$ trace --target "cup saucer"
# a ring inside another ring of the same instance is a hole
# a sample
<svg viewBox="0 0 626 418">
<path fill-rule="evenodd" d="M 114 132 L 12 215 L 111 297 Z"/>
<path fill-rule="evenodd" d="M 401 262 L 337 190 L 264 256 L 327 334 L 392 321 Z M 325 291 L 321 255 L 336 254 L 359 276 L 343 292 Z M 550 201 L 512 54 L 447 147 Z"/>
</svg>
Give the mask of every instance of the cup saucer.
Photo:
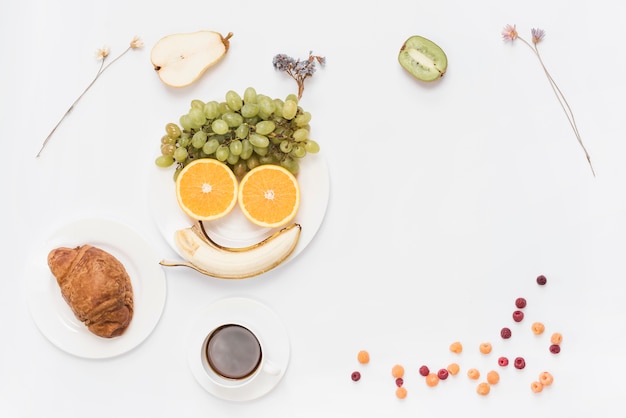
<svg viewBox="0 0 626 418">
<path fill-rule="evenodd" d="M 219 398 L 230 401 L 249 401 L 260 397 L 271 391 L 281 380 L 288 366 L 290 354 L 290 346 L 287 332 L 278 315 L 267 306 L 255 300 L 241 297 L 233 297 L 218 300 L 200 310 L 188 334 L 186 344 L 188 365 L 195 379 L 206 391 Z M 240 385 L 231 387 L 220 386 L 211 380 L 208 376 L 203 365 L 202 356 L 202 348 L 207 336 L 213 330 L 221 325 L 232 323 L 239 324 L 247 328 L 255 334 L 263 347 L 263 357 L 281 370 L 275 374 L 260 374 L 255 378 Z"/>
</svg>

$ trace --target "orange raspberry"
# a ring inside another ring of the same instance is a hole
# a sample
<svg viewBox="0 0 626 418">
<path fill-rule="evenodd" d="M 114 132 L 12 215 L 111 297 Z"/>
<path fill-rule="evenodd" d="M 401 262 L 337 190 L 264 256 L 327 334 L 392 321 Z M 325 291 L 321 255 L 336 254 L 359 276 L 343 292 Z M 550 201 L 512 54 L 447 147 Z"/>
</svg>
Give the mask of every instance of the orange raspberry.
<svg viewBox="0 0 626 418">
<path fill-rule="evenodd" d="M 484 396 L 490 393 L 490 386 L 489 384 L 485 382 L 481 382 L 477 387 L 477 393 Z"/>
<path fill-rule="evenodd" d="M 358 362 L 362 364 L 366 364 L 369 363 L 370 359 L 369 353 L 367 351 L 363 350 L 360 350 L 357 357 Z"/>
<path fill-rule="evenodd" d="M 426 384 L 430 387 L 438 386 L 436 385 L 438 384 L 440 379 L 436 373 L 429 373 L 425 378 Z"/>
<path fill-rule="evenodd" d="M 395 392 L 397 398 L 402 399 L 406 398 L 407 394 L 407 390 L 406 388 L 402 386 L 403 387 L 398 387 Z"/>
<path fill-rule="evenodd" d="M 539 376 L 539 382 L 544 386 L 548 386 L 552 384 L 553 382 L 553 376 L 548 372 L 541 372 Z"/>
<path fill-rule="evenodd" d="M 451 363 L 447 368 L 448 372 L 452 375 L 454 375 L 458 374 L 460 370 L 460 366 L 456 363 Z"/>
<path fill-rule="evenodd" d="M 404 376 L 404 367 L 400 365 L 397 364 L 392 367 L 392 376 L 395 378 L 400 378 Z"/>
<path fill-rule="evenodd" d="M 467 373 L 468 377 L 471 379 L 475 380 L 479 378 L 480 376 L 480 372 L 475 368 L 470 368 Z"/>
<path fill-rule="evenodd" d="M 489 354 L 492 350 L 492 345 L 489 343 L 482 343 L 479 348 L 480 352 L 484 354 Z"/>
<path fill-rule="evenodd" d="M 543 389 L 543 384 L 537 381 L 531 383 L 531 389 L 534 393 L 538 393 L 542 391 Z"/>
<path fill-rule="evenodd" d="M 489 371 L 487 375 L 487 380 L 489 384 L 494 385 L 498 383 L 500 379 L 500 377 L 498 373 L 494 370 L 490 371 Z"/>
<path fill-rule="evenodd" d="M 463 348 L 461 343 L 457 341 L 452 343 L 449 348 L 451 352 L 456 353 L 454 354 L 459 354 L 462 352 Z"/>
<path fill-rule="evenodd" d="M 562 343 L 562 338 L 563 340 L 562 334 L 561 334 L 557 332 L 552 334 L 551 339 L 552 344 L 559 345 Z"/>
<path fill-rule="evenodd" d="M 545 325 L 540 322 L 536 322 L 532 324 L 531 328 L 533 332 L 535 335 L 539 335 L 543 333 L 545 329 Z"/>
</svg>

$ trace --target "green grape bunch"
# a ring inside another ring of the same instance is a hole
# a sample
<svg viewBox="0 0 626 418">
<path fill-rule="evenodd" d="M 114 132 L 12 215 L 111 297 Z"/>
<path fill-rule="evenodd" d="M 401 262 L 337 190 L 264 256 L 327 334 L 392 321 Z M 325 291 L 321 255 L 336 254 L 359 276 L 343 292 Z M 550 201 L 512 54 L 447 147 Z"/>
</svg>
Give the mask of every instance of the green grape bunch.
<svg viewBox="0 0 626 418">
<path fill-rule="evenodd" d="M 299 107 L 297 95 L 290 94 L 284 100 L 271 98 L 262 94 L 258 94 L 254 88 L 248 86 L 242 96 L 233 90 L 226 92 L 224 102 L 212 101 L 192 100 L 189 111 L 180 117 L 179 124 L 171 122 L 165 125 L 166 134 L 161 137 L 161 155 L 154 160 L 157 166 L 165 168 L 176 164 L 175 176 L 189 163 L 199 158 L 214 158 L 227 164 L 239 178 L 258 165 L 267 164 L 281 165 L 296 175 L 299 170 L 299 161 L 309 153 L 317 153 L 320 149 L 319 144 L 309 137 L 311 114 Z"/>
</svg>

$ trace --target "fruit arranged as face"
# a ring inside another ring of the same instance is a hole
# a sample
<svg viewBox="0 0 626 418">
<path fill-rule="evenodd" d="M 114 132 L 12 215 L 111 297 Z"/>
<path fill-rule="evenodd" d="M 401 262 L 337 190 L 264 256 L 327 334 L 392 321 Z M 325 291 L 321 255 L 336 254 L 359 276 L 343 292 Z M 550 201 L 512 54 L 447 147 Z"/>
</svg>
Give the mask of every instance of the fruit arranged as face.
<svg viewBox="0 0 626 418">
<path fill-rule="evenodd" d="M 443 76 L 446 71 L 448 63 L 446 54 L 437 44 L 421 36 L 412 36 L 405 41 L 401 48 L 398 56 L 398 60 L 401 66 L 413 76 L 419 80 L 429 82 L 437 80 Z"/>
<path fill-rule="evenodd" d="M 153 46 L 151 53 L 151 61 L 162 82 L 171 87 L 184 87 L 193 83 L 209 68 L 221 60 L 229 50 L 229 40 L 233 34 L 229 33 L 225 38 L 219 33 L 212 31 L 199 31 L 191 33 L 182 33 L 169 35 L 162 38 Z"/>
</svg>

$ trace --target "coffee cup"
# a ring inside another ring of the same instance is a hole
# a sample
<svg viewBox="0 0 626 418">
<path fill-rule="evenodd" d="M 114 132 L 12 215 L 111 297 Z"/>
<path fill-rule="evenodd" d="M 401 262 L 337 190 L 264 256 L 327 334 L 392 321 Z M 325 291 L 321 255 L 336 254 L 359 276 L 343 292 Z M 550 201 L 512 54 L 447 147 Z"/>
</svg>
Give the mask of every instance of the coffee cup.
<svg viewBox="0 0 626 418">
<path fill-rule="evenodd" d="M 245 326 L 237 323 L 226 323 L 215 328 L 205 338 L 201 349 L 202 363 L 207 376 L 217 385 L 226 388 L 234 388 L 239 387 L 265 375 L 276 376 L 280 374 L 280 369 L 272 364 L 266 357 L 261 342 L 255 333 Z"/>
</svg>

